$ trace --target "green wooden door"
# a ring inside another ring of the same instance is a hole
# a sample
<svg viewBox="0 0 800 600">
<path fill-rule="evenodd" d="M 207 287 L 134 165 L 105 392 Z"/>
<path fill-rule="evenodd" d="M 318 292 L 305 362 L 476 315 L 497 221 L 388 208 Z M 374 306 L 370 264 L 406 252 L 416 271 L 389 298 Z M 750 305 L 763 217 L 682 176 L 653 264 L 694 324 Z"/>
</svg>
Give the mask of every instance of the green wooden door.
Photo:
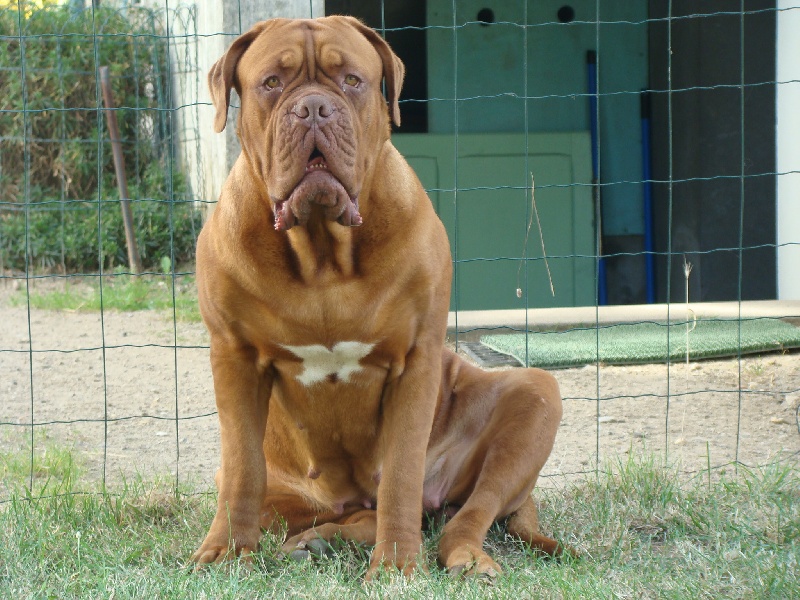
<svg viewBox="0 0 800 600">
<path fill-rule="evenodd" d="M 589 127 L 586 51 L 597 51 L 599 72 L 600 173 L 603 184 L 603 226 L 605 235 L 643 235 L 642 187 L 641 180 L 640 90 L 648 86 L 647 28 L 641 24 L 647 19 L 647 2 L 599 2 L 595 0 L 575 0 L 567 4 L 575 10 L 572 22 L 559 22 L 559 10 L 567 5 L 561 0 L 458 0 L 427 0 L 427 34 L 428 102 L 429 133 L 494 133 L 588 131 Z M 479 15 L 490 10 L 495 23 L 489 26 L 478 23 Z"/>
<path fill-rule="evenodd" d="M 467 134 L 459 136 L 428 134 L 393 135 L 393 141 L 418 174 L 448 232 L 455 264 L 451 309 L 473 310 L 592 305 L 595 301 L 595 259 L 594 210 L 592 202 L 589 134 L 578 132 L 559 134 L 517 134 Z M 551 294 L 548 274 L 532 200 L 536 203 L 555 294 Z M 536 185 L 531 199 L 531 174 Z M 522 297 L 517 297 L 517 287 L 522 288 Z"/>
</svg>

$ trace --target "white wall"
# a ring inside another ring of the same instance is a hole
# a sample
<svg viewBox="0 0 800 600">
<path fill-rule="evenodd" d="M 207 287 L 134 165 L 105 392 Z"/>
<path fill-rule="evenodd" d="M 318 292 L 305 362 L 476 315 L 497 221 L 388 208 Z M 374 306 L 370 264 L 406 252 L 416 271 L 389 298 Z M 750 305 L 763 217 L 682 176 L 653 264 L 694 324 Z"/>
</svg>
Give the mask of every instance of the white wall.
<svg viewBox="0 0 800 600">
<path fill-rule="evenodd" d="M 215 133 L 212 126 L 214 114 L 206 82 L 207 72 L 235 38 L 257 22 L 274 17 L 306 18 L 324 15 L 324 0 L 198 0 L 196 4 L 198 27 L 198 63 L 200 82 L 198 99 L 200 154 L 196 160 L 202 167 L 198 176 L 194 177 L 192 184 L 197 193 L 207 200 L 216 201 L 227 174 L 241 151 L 236 132 L 235 123 L 237 112 L 235 108 L 229 111 L 228 124 L 223 133 Z M 238 105 L 238 99 L 234 90 L 231 96 L 231 105 Z"/>
<path fill-rule="evenodd" d="M 800 2 L 796 0 L 778 0 L 777 25 L 776 112 L 776 156 L 777 186 L 777 242 L 778 298 L 782 300 L 800 300 Z"/>
<path fill-rule="evenodd" d="M 171 50 L 174 90 L 172 103 L 177 109 L 174 114 L 174 131 L 179 132 L 178 144 L 182 171 L 187 174 L 193 196 L 201 201 L 215 202 L 229 170 L 240 150 L 235 130 L 235 108 L 229 112 L 228 125 L 223 133 L 218 134 L 213 131 L 213 110 L 206 82 L 208 70 L 237 36 L 259 21 L 274 17 L 308 18 L 324 15 L 324 0 L 145 0 L 141 3 L 163 10 L 172 35 Z M 234 91 L 231 101 L 233 105 L 239 104 Z"/>
</svg>

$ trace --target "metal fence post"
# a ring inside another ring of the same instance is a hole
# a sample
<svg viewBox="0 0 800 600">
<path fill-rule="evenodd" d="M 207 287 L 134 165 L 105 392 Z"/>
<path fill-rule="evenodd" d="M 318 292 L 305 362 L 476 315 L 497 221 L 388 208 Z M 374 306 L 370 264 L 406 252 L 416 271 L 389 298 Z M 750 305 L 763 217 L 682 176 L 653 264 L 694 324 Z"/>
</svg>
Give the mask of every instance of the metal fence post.
<svg viewBox="0 0 800 600">
<path fill-rule="evenodd" d="M 133 273 L 141 273 L 143 269 L 136 241 L 132 212 L 130 206 L 122 147 L 116 116 L 114 110 L 114 104 L 109 77 L 109 71 L 107 66 L 101 66 L 99 70 L 100 80 L 112 147 L 114 163 L 120 196 L 120 202 L 125 232 L 129 266 Z"/>
</svg>

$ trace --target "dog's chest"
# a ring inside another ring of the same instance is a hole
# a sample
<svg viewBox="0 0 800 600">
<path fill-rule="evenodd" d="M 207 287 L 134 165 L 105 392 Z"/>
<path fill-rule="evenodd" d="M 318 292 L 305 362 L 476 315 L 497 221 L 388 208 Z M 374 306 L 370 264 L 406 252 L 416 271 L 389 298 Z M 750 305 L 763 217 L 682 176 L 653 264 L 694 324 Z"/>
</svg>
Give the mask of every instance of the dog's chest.
<svg viewBox="0 0 800 600">
<path fill-rule="evenodd" d="M 310 387 L 323 382 L 337 383 L 341 382 L 346 383 L 365 369 L 361 361 L 371 353 L 375 345 L 357 341 L 341 341 L 330 347 L 318 344 L 310 345 L 283 345 L 282 348 L 290 352 L 299 359 L 299 363 L 289 373 L 296 381 L 306 387 Z"/>
</svg>

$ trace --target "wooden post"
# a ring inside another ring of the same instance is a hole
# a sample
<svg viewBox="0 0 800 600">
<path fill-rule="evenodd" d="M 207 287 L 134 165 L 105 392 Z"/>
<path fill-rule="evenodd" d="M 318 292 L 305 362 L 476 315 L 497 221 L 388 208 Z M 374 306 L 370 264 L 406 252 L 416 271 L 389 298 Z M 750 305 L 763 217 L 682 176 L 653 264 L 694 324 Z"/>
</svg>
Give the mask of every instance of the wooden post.
<svg viewBox="0 0 800 600">
<path fill-rule="evenodd" d="M 113 154 L 114 163 L 120 197 L 120 202 L 125 232 L 129 265 L 132 272 L 137 274 L 142 272 L 142 265 L 136 241 L 132 212 L 130 207 L 122 146 L 114 107 L 114 103 L 110 84 L 108 67 L 102 65 L 99 70 L 102 91 Z"/>
</svg>

